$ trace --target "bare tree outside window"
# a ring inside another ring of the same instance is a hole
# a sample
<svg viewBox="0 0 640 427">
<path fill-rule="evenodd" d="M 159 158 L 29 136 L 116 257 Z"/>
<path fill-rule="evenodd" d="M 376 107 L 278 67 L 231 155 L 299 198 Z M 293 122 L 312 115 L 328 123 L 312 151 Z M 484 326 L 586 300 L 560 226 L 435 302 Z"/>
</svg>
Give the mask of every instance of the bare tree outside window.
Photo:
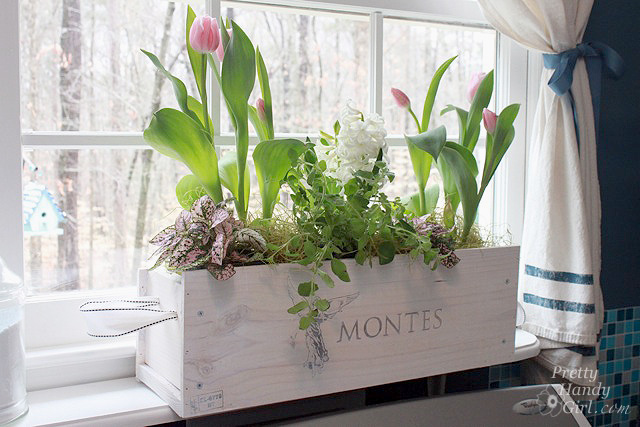
<svg viewBox="0 0 640 427">
<path fill-rule="evenodd" d="M 177 107 L 171 87 L 139 50 L 155 51 L 168 69 L 184 81 L 190 94 L 198 95 L 184 47 L 186 3 L 151 0 L 45 0 L 21 2 L 21 117 L 23 131 L 84 132 L 140 132 L 148 125 L 152 113 L 161 107 Z M 175 183 L 188 172 L 182 164 L 148 150 L 96 146 L 90 149 L 28 149 L 24 151 L 24 184 L 33 190 L 31 197 L 51 200 L 63 219 L 51 229 L 25 232 L 25 279 L 31 295 L 73 290 L 104 289 L 135 285 L 136 271 L 152 253 L 148 241 L 159 230 L 172 222 L 179 208 L 174 193 Z M 222 15 L 234 18 L 260 48 L 270 74 L 276 133 L 304 133 L 315 139 L 320 129 L 329 130 L 348 98 L 365 111 L 369 107 L 369 19 L 367 15 L 223 2 Z M 445 102 L 461 103 L 469 73 L 481 69 L 486 71 L 495 60 L 495 34 L 489 30 L 384 19 L 384 61 L 383 112 L 390 135 L 411 131 L 410 124 L 388 95 L 391 86 L 416 94 L 415 102 L 421 102 L 434 69 L 445 59 L 460 52 L 461 57 L 444 78 L 436 110 Z M 414 191 L 409 159 L 404 147 L 390 149 L 392 166 L 398 178 L 387 188 L 388 194 L 402 196 Z M 221 103 L 221 133 L 232 132 L 226 109 Z M 192 5 L 198 15 L 204 13 L 204 2 Z M 25 202 L 25 220 L 35 211 Z M 221 154 L 233 147 L 221 147 Z"/>
</svg>

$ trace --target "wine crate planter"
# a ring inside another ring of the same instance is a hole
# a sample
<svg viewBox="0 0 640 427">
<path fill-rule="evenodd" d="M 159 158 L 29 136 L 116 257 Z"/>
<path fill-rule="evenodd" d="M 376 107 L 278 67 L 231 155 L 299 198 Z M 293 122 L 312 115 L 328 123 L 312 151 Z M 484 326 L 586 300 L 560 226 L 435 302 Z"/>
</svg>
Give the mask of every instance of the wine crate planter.
<svg viewBox="0 0 640 427">
<path fill-rule="evenodd" d="M 310 278 L 309 270 L 296 264 L 239 267 L 232 279 L 217 283 L 206 270 L 190 271 L 180 276 L 157 270 L 140 272 L 139 291 L 141 296 L 159 296 L 162 309 L 177 311 L 178 319 L 160 323 L 139 332 L 137 377 L 168 402 L 177 414 L 186 418 L 229 411 L 508 362 L 513 357 L 519 247 L 458 250 L 461 261 L 455 268 L 432 271 L 420 261 L 399 256 L 389 265 L 358 266 L 353 260 L 345 260 L 352 282 L 346 283 L 337 280 L 333 290 L 321 285 L 320 294 L 331 301 L 331 307 L 306 331 L 299 330 L 297 317 L 286 312 L 287 308 L 298 302 L 297 284 Z"/>
</svg>

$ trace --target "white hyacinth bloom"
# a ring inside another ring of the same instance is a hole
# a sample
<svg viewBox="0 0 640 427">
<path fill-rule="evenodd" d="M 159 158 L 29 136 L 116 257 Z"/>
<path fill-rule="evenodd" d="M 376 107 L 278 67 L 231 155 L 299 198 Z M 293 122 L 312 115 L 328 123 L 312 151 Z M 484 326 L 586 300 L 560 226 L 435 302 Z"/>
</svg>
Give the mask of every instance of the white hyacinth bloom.
<svg viewBox="0 0 640 427">
<path fill-rule="evenodd" d="M 328 175 L 340 180 L 345 183 L 352 178 L 354 173 L 360 170 L 371 172 L 381 148 L 386 162 L 388 147 L 385 140 L 387 133 L 384 127 L 384 119 L 376 113 L 363 114 L 353 106 L 350 100 L 342 110 L 339 118 L 340 130 L 337 136 L 337 141 L 328 141 L 330 145 L 326 146 L 318 142 L 315 149 L 318 159 L 326 162 Z"/>
</svg>

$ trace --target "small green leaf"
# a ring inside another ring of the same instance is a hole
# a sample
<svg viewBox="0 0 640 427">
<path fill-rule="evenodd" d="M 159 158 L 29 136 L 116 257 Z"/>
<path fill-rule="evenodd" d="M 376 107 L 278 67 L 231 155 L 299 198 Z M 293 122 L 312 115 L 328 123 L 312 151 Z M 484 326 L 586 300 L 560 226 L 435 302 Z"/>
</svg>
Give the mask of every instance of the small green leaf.
<svg viewBox="0 0 640 427">
<path fill-rule="evenodd" d="M 279 246 L 272 243 L 267 242 L 267 248 L 272 251 L 277 251 L 281 248 Z"/>
<path fill-rule="evenodd" d="M 379 260 L 380 265 L 384 265 L 392 262 L 395 256 L 395 247 L 391 241 L 383 241 L 378 248 L 378 252 Z"/>
<path fill-rule="evenodd" d="M 320 311 L 326 311 L 328 308 L 329 310 L 330 305 L 329 301 L 325 299 L 320 299 L 315 302 L 315 307 Z"/>
<path fill-rule="evenodd" d="M 301 330 L 305 330 L 311 325 L 312 321 L 312 319 L 306 316 L 305 317 L 301 317 L 299 321 L 299 329 Z"/>
<path fill-rule="evenodd" d="M 306 301 L 302 301 L 287 309 L 288 313 L 293 314 L 295 314 L 303 310 L 309 306 L 308 302 Z"/>
<path fill-rule="evenodd" d="M 314 294 L 318 289 L 318 285 L 313 282 L 309 281 L 307 282 L 303 282 L 298 285 L 298 293 L 299 295 L 304 297 L 308 297 Z"/>
<path fill-rule="evenodd" d="M 290 239 L 289 245 L 291 249 L 295 249 L 299 248 L 302 242 L 301 236 L 297 235 Z"/>
<path fill-rule="evenodd" d="M 350 277 L 347 271 L 347 266 L 340 260 L 332 257 L 331 262 L 331 268 L 334 274 L 344 282 L 350 282 Z"/>
<path fill-rule="evenodd" d="M 365 251 L 358 251 L 356 254 L 355 259 L 356 263 L 360 265 L 363 265 L 367 257 L 367 255 Z"/>
<path fill-rule="evenodd" d="M 315 258 L 315 257 L 317 253 L 317 249 L 315 245 L 310 241 L 309 242 L 308 240 L 304 242 L 303 249 L 306 256 L 310 258 Z"/>
<path fill-rule="evenodd" d="M 337 120 L 336 120 L 333 127 L 335 135 L 337 136 L 339 134 L 341 126 L 339 121 Z"/>
<path fill-rule="evenodd" d="M 359 186 L 357 181 L 355 178 L 351 178 L 344 186 L 344 193 L 346 196 L 350 196 L 354 194 L 359 190 Z"/>
<path fill-rule="evenodd" d="M 318 274 L 325 283 L 329 288 L 333 288 L 335 285 L 334 281 L 329 274 L 321 270 L 318 270 Z"/>
</svg>

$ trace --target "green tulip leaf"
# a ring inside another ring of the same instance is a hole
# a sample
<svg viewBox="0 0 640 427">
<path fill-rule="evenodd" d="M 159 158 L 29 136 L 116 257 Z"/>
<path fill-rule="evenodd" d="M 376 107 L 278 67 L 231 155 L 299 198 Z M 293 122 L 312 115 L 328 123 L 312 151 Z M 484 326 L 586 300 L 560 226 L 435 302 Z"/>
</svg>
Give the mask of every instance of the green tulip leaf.
<svg viewBox="0 0 640 427">
<path fill-rule="evenodd" d="M 230 191 L 235 199 L 237 200 L 239 196 L 238 191 L 239 185 L 236 154 L 233 150 L 225 154 L 218 162 L 219 172 L 221 184 Z M 245 169 L 244 190 L 244 205 L 248 207 L 249 197 L 249 193 L 250 179 L 249 168 Z"/>
<path fill-rule="evenodd" d="M 271 218 L 278 196 L 281 185 L 281 181 L 284 179 L 291 167 L 295 165 L 300 155 L 305 151 L 306 147 L 303 142 L 295 139 L 283 139 L 281 140 L 272 140 L 260 142 L 255 148 L 253 155 L 254 162 L 261 195 L 263 212 L 263 218 Z"/>
<path fill-rule="evenodd" d="M 459 129 L 459 140 L 461 144 L 464 142 L 465 138 L 467 124 L 468 112 L 462 108 L 456 107 L 450 104 L 448 104 L 441 112 L 440 114 L 443 115 L 447 113 L 452 111 L 456 111 L 458 119 Z"/>
<path fill-rule="evenodd" d="M 176 196 L 181 207 L 186 210 L 190 210 L 193 203 L 201 197 L 206 194 L 206 192 L 199 179 L 193 175 L 186 175 L 181 178 L 176 187 Z"/>
<path fill-rule="evenodd" d="M 225 50 L 225 56 L 222 64 L 221 81 L 222 92 L 234 119 L 235 125 L 236 148 L 238 172 L 238 191 L 237 208 L 240 219 L 245 221 L 247 213 L 247 207 L 244 203 L 245 197 L 244 193 L 245 189 L 244 181 L 249 142 L 248 133 L 248 101 L 254 86 L 256 73 L 255 52 L 253 45 L 245 33 L 235 22 L 231 21 L 232 30 L 232 36 Z"/>
<path fill-rule="evenodd" d="M 266 121 L 267 139 L 274 139 L 274 132 L 272 108 L 272 98 L 269 83 L 268 74 L 264 60 L 260 52 L 259 48 L 256 48 L 256 57 L 257 73 L 261 91 L 262 98 L 264 102 Z"/>
<path fill-rule="evenodd" d="M 499 164 L 513 141 L 515 134 L 515 130 L 513 124 L 519 111 L 520 104 L 511 104 L 503 109 L 498 118 L 496 124 L 496 128 L 493 134 L 487 134 L 486 154 L 481 185 L 481 195 L 493 176 Z"/>
<path fill-rule="evenodd" d="M 475 159 L 470 151 L 461 145 L 448 141 L 442 151 L 440 162 L 446 163 L 446 167 L 451 174 L 457 188 L 459 197 L 462 204 L 464 222 L 462 235 L 464 240 L 468 234 L 475 219 L 479 202 L 476 179 L 477 167 L 475 169 L 476 175 L 474 172 Z"/>
<path fill-rule="evenodd" d="M 470 106 L 464 140 L 462 145 L 473 152 L 478 139 L 480 128 L 480 123 L 482 119 L 482 112 L 484 108 L 487 108 L 492 97 L 494 81 L 494 73 L 492 69 L 485 77 L 479 86 Z"/>
<path fill-rule="evenodd" d="M 413 136 L 405 136 L 405 139 L 411 142 L 416 147 L 423 151 L 428 153 L 436 161 L 445 144 L 447 135 L 445 126 L 440 126 L 436 128 Z"/>
<path fill-rule="evenodd" d="M 156 67 L 159 72 L 171 81 L 174 91 L 174 92 L 178 105 L 183 112 L 192 118 L 197 121 L 199 120 L 197 116 L 188 106 L 188 96 L 185 84 L 179 79 L 166 70 L 157 57 L 153 53 L 140 49 L 151 61 Z"/>
<path fill-rule="evenodd" d="M 428 130 L 429 123 L 431 116 L 433 107 L 440 82 L 444 74 L 450 65 L 457 57 L 457 55 L 445 61 L 436 71 L 433 76 L 424 102 L 422 119 L 421 130 L 424 131 Z"/>
<path fill-rule="evenodd" d="M 191 96 L 187 96 L 187 104 L 190 110 L 194 112 L 200 122 L 204 124 L 204 113 L 203 108 L 201 102 Z M 208 117 L 209 123 L 209 128 L 213 134 L 213 123 L 210 117 Z"/>
<path fill-rule="evenodd" d="M 435 185 L 429 186 L 425 191 L 426 211 L 423 213 L 420 212 L 420 200 L 419 193 L 417 192 L 401 199 L 402 202 L 406 209 L 411 212 L 418 216 L 420 216 L 433 213 L 437 205 L 439 197 L 439 187 L 436 183 Z"/>
<path fill-rule="evenodd" d="M 165 108 L 155 113 L 149 125 L 143 134 L 145 140 L 155 149 L 161 153 L 175 159 L 182 161 L 192 172 L 215 202 L 219 203 L 223 200 L 221 185 L 218 173 L 218 162 L 214 148 L 210 142 L 205 131 L 199 123 L 184 113 L 175 109 Z"/>
<path fill-rule="evenodd" d="M 257 134 L 260 141 L 264 141 L 268 140 L 273 139 L 268 136 L 268 131 L 264 123 L 260 119 L 258 115 L 257 110 L 254 106 L 248 104 L 248 110 L 249 118 Z"/>
</svg>

